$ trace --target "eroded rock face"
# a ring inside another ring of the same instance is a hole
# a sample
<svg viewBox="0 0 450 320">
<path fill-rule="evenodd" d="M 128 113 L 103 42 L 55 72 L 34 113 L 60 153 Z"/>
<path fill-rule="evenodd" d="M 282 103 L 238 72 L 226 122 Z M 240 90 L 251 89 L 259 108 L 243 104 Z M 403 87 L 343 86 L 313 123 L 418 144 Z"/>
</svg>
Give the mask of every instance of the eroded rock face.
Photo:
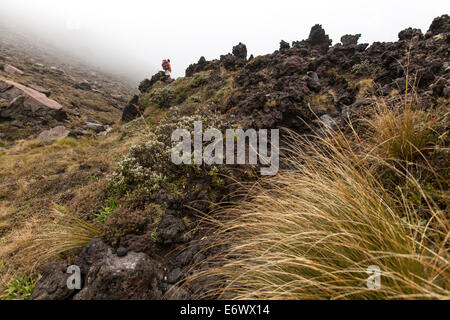
<svg viewBox="0 0 450 320">
<path fill-rule="evenodd" d="M 28 117 L 49 117 L 58 120 L 63 120 L 68 116 L 60 104 L 54 100 L 50 99 L 44 94 L 33 89 L 12 81 L 0 79 L 0 98 L 7 100 L 10 102 L 9 106 L 1 111 L 0 117 L 14 119 L 21 115 Z"/>
<path fill-rule="evenodd" d="M 124 109 L 122 115 L 122 119 L 120 119 L 124 122 L 128 122 L 131 121 L 139 116 L 139 112 L 138 108 L 139 102 L 139 96 L 135 95 L 130 101 Z"/>
<path fill-rule="evenodd" d="M 310 33 L 309 37 L 307 41 L 313 46 L 316 46 L 320 48 L 325 51 L 329 48 L 328 47 L 332 44 L 332 40 L 329 37 L 325 32 L 321 25 L 317 24 L 318 25 L 313 26 Z"/>
</svg>

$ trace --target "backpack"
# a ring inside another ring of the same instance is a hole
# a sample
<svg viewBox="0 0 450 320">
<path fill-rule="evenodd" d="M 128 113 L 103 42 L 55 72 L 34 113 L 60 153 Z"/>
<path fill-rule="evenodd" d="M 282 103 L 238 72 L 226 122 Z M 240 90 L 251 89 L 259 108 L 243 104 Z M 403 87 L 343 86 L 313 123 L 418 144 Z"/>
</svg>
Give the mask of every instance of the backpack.
<svg viewBox="0 0 450 320">
<path fill-rule="evenodd" d="M 163 60 L 162 65 L 162 67 L 164 71 L 169 70 L 169 65 L 167 60 Z"/>
</svg>

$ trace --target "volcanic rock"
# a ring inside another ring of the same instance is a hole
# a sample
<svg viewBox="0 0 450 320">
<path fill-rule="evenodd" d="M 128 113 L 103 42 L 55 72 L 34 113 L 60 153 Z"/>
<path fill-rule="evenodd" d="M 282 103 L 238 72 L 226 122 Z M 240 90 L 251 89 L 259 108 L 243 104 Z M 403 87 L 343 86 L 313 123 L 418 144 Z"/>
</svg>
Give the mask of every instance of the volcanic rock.
<svg viewBox="0 0 450 320">
<path fill-rule="evenodd" d="M 36 283 L 35 288 L 31 297 L 32 300 L 65 300 L 71 298 L 77 291 L 71 290 L 67 287 L 67 280 L 71 274 L 66 273 L 69 266 L 66 261 L 60 261 L 60 262 L 52 264 L 45 268 L 45 269 L 40 280 Z"/>
<path fill-rule="evenodd" d="M 51 94 L 50 90 L 44 88 L 38 85 L 30 84 L 32 85 L 29 85 L 30 88 L 35 90 L 46 95 L 48 98 Z"/>
<path fill-rule="evenodd" d="M 139 96 L 135 95 L 124 109 L 122 115 L 122 119 L 120 119 L 124 122 L 128 122 L 133 120 L 139 116 L 138 103 L 139 105 Z"/>
<path fill-rule="evenodd" d="M 62 126 L 57 126 L 57 127 L 41 132 L 37 138 L 37 139 L 42 141 L 57 140 L 64 138 L 68 136 L 69 136 L 70 132 L 66 127 Z"/>
<path fill-rule="evenodd" d="M 86 279 L 84 288 L 74 297 L 74 300 L 144 300 L 161 299 L 161 294 L 157 287 L 155 265 L 146 254 L 132 252 L 122 257 L 109 253 L 102 259 L 95 262 L 90 268 Z"/>
<path fill-rule="evenodd" d="M 240 42 L 238 45 L 234 46 L 232 50 L 232 54 L 238 59 L 245 60 L 247 59 L 247 49 L 246 45 Z"/>
<path fill-rule="evenodd" d="M 87 129 L 89 129 L 95 131 L 97 133 L 99 133 L 105 131 L 105 127 L 102 124 L 90 122 L 87 122 L 84 127 Z"/>
<path fill-rule="evenodd" d="M 63 120 L 68 116 L 60 104 L 54 100 L 50 99 L 44 94 L 35 90 L 15 82 L 3 79 L 0 79 L 0 98 L 10 101 L 9 106 L 1 112 L 0 117 L 14 119 L 20 115 L 31 117 L 51 117 L 57 120 Z"/>
<path fill-rule="evenodd" d="M 3 66 L 3 70 L 8 73 L 10 74 L 23 75 L 24 73 L 23 71 L 11 65 L 6 64 L 6 65 Z"/>
<path fill-rule="evenodd" d="M 357 45 L 358 43 L 358 41 L 361 36 L 361 34 L 357 34 L 353 35 L 345 35 L 341 37 L 341 42 L 343 46 Z"/>
</svg>

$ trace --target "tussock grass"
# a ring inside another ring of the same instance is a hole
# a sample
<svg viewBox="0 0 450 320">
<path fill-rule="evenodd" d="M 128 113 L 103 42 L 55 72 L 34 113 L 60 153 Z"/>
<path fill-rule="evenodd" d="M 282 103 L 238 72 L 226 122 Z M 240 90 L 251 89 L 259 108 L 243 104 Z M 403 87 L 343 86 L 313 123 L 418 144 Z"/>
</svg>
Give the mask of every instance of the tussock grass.
<svg viewBox="0 0 450 320">
<path fill-rule="evenodd" d="M 45 265 L 63 257 L 65 254 L 69 254 L 81 249 L 100 234 L 96 227 L 85 221 L 72 215 L 60 207 L 55 207 L 46 217 L 39 218 L 33 217 L 20 228 L 14 230 L 8 234 L 4 242 L 0 248 L 0 260 L 4 265 L 3 269 L 0 274 L 0 288 L 5 287 L 14 276 L 23 275 L 33 275 L 36 271 L 37 267 Z"/>
<path fill-rule="evenodd" d="M 246 189 L 248 199 L 235 206 L 224 209 L 210 222 L 218 229 L 211 241 L 211 247 L 222 247 L 220 254 L 211 260 L 213 267 L 195 273 L 189 281 L 204 281 L 212 283 L 211 290 L 200 297 L 231 299 L 450 299 L 449 253 L 448 249 L 450 221 L 446 212 L 429 198 L 420 183 L 406 167 L 398 168 L 391 161 L 413 160 L 429 141 L 427 130 L 431 130 L 434 120 L 430 122 L 428 113 L 409 111 L 405 114 L 385 113 L 378 114 L 374 122 L 379 124 L 373 135 L 384 134 L 362 140 L 354 131 L 350 136 L 338 131 L 306 138 L 294 136 L 290 151 L 290 169 Z M 404 179 L 411 189 L 422 196 L 422 206 L 417 206 L 403 190 L 388 191 L 376 173 L 380 167 L 388 168 Z M 381 269 L 381 289 L 369 289 L 367 268 L 374 265 Z M 421 211 L 425 208 L 429 218 L 424 222 Z M 385 159 L 384 150 L 391 159 Z"/>
<path fill-rule="evenodd" d="M 101 204 L 95 193 L 101 186 L 102 182 L 89 179 L 90 171 L 79 170 L 80 164 L 92 164 L 96 167 L 102 164 L 112 169 L 118 159 L 129 150 L 130 146 L 145 138 L 146 129 L 140 124 L 130 129 L 121 129 L 128 134 L 126 141 L 119 141 L 120 133 L 115 131 L 103 138 L 81 138 L 76 140 L 76 144 L 72 145 L 71 140 L 64 139 L 63 147 L 59 142 L 40 142 L 33 140 L 17 141 L 11 148 L 2 150 L 0 156 L 0 294 L 9 287 L 14 277 L 35 277 L 39 271 L 37 267 L 43 267 L 48 263 L 67 256 L 83 246 L 98 234 L 94 227 L 78 217 L 87 217 L 82 213 L 68 213 L 60 207 L 55 211 L 51 208 L 53 203 L 64 205 L 74 211 L 81 207 L 83 212 L 90 208 Z M 73 189 L 75 196 L 72 200 L 64 198 L 64 185 L 79 181 L 80 186 Z M 56 184 L 60 182 L 63 188 L 59 189 Z M 87 193 L 90 197 L 81 197 Z M 61 169 L 66 173 L 58 173 Z"/>
<path fill-rule="evenodd" d="M 47 261 L 73 250 L 81 249 L 94 239 L 100 236 L 100 232 L 94 225 L 67 212 L 65 212 L 64 208 L 55 208 L 52 213 L 53 221 L 46 226 L 41 233 L 40 233 L 33 239 L 33 243 L 25 252 L 30 252 L 30 256 L 38 260 L 38 265 L 43 264 L 39 260 Z"/>
<path fill-rule="evenodd" d="M 78 144 L 76 139 L 69 137 L 64 138 L 60 139 L 57 143 L 59 146 L 66 147 L 68 148 L 77 146 L 77 144 Z"/>
<path fill-rule="evenodd" d="M 409 105 L 403 109 L 399 109 L 389 108 L 384 101 L 380 101 L 377 105 L 377 116 L 368 122 L 375 132 L 373 136 L 375 144 L 379 146 L 383 156 L 408 162 L 412 162 L 418 158 L 423 157 L 423 153 L 428 149 L 436 147 L 443 136 L 438 133 L 436 129 L 440 126 L 444 125 L 448 116 L 448 112 L 444 112 L 441 109 L 429 110 L 412 109 Z"/>
</svg>

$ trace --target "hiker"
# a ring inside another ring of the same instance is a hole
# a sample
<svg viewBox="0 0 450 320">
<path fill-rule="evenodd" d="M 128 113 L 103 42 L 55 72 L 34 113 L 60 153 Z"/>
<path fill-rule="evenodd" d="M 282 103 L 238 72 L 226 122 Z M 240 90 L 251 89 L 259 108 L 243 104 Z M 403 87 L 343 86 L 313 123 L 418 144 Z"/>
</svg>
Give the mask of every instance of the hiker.
<svg viewBox="0 0 450 320">
<path fill-rule="evenodd" d="M 169 78 L 172 71 L 170 61 L 170 59 L 166 59 L 168 60 L 163 60 L 162 65 L 163 69 L 165 72 L 165 80 L 166 82 Z"/>
</svg>

